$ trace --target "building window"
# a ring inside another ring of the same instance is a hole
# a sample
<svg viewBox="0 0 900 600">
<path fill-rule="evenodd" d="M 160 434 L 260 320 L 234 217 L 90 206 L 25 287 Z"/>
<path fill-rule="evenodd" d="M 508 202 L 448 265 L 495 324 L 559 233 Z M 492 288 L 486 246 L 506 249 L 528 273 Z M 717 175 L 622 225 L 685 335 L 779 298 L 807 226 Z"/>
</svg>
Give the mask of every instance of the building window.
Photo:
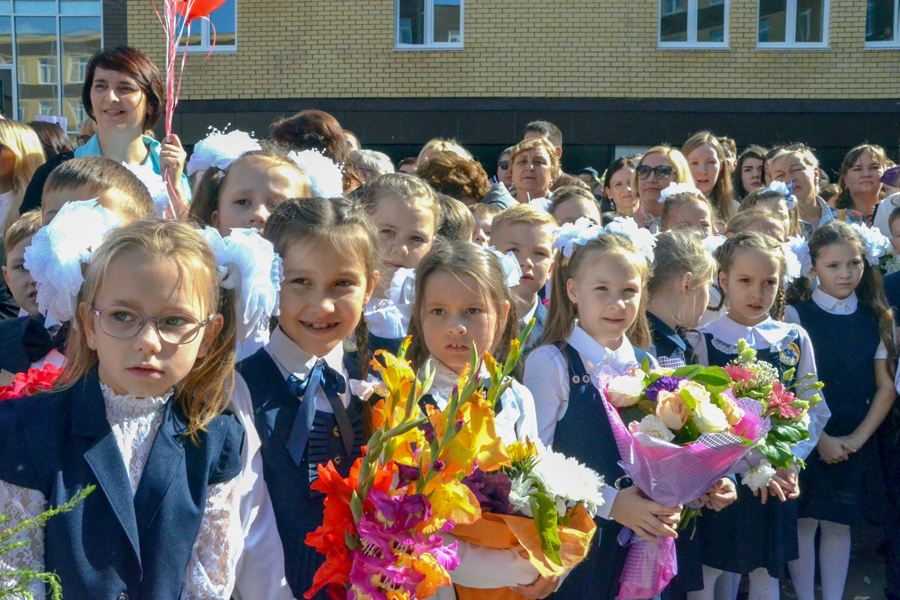
<svg viewBox="0 0 900 600">
<path fill-rule="evenodd" d="M 233 53 L 237 51 L 236 36 L 236 27 L 237 15 L 236 0 L 226 0 L 221 6 L 209 15 L 209 21 L 202 19 L 195 20 L 191 23 L 189 39 L 187 26 L 181 31 L 182 43 L 188 42 L 188 53 Z M 183 19 L 178 19 L 179 27 Z"/>
<path fill-rule="evenodd" d="M 900 25 L 900 0 L 868 0 L 867 7 L 866 38 L 866 48 L 895 48 L 900 47 L 900 36 L 897 32 Z"/>
<path fill-rule="evenodd" d="M 729 0 L 660 0 L 659 48 L 686 48 L 711 49 L 728 47 L 728 34 Z"/>
<path fill-rule="evenodd" d="M 758 6 L 759 11 L 758 26 L 758 48 L 820 48 L 827 47 L 827 37 L 829 4 L 828 0 L 760 0 Z"/>
<path fill-rule="evenodd" d="M 102 48 L 102 0 L 31 0 L 27 2 L 0 2 L 0 74 L 13 80 L 4 84 L 2 93 L 5 116 L 24 122 L 33 120 L 36 115 L 66 116 L 68 132 L 77 132 L 85 117 L 81 101 L 81 90 L 87 63 L 92 55 Z"/>
<path fill-rule="evenodd" d="M 396 0 L 395 39 L 395 49 L 405 50 L 428 49 L 456 49 L 463 48 L 463 0 Z M 686 0 L 668 0 L 672 2 L 681 2 Z"/>
</svg>

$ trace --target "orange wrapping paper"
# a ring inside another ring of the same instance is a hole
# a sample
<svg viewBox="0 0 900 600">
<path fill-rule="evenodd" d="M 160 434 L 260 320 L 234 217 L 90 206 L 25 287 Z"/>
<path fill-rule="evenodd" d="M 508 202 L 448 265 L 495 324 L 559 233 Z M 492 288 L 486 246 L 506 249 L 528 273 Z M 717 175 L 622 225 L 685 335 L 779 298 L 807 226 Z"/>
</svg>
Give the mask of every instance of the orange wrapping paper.
<svg viewBox="0 0 900 600">
<path fill-rule="evenodd" d="M 515 548 L 521 545 L 528 552 L 530 561 L 542 576 L 548 577 L 561 575 L 582 561 L 586 556 L 597 527 L 582 505 L 578 505 L 568 526 L 559 526 L 558 531 L 562 546 L 560 551 L 563 567 L 559 566 L 547 559 L 541 549 L 540 539 L 533 520 L 528 517 L 483 513 L 480 520 L 470 525 L 458 525 L 450 532 L 457 538 L 479 546 L 501 549 Z M 494 589 L 476 589 L 456 585 L 458 600 L 521 600 L 525 597 L 508 588 Z"/>
</svg>

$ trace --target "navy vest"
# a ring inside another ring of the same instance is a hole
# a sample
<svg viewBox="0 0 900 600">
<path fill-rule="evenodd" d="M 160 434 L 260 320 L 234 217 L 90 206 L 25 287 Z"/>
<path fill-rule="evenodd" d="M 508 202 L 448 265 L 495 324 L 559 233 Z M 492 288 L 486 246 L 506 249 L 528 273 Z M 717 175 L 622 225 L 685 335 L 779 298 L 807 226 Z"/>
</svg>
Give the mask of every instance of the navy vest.
<svg viewBox="0 0 900 600">
<path fill-rule="evenodd" d="M 653 314 L 648 312 L 647 317 L 651 329 L 652 339 L 652 344 L 649 353 L 658 359 L 663 358 L 668 358 L 682 361 L 685 365 L 693 363 L 692 352 L 688 352 L 690 347 L 687 342 L 682 336 Z"/>
<path fill-rule="evenodd" d="M 347 410 L 354 429 L 355 437 L 351 455 L 347 457 L 334 414 L 317 411 L 302 462 L 297 466 L 286 447 L 301 401 L 291 393 L 285 379 L 266 349 L 262 349 L 240 363 L 237 368 L 245 380 L 251 395 L 254 411 L 254 421 L 262 443 L 261 453 L 263 458 L 264 476 L 273 505 L 278 529 L 284 549 L 286 577 L 295 597 L 300 598 L 312 585 L 314 573 L 324 560 L 324 556 L 305 544 L 306 535 L 323 523 L 324 495 L 310 488 L 311 483 L 318 478 L 317 466 L 331 460 L 342 477 L 347 477 L 354 461 L 361 456 L 361 448 L 366 442 L 363 417 L 365 410 L 364 403 L 355 396 Z M 316 597 L 327 598 L 324 589 Z"/>
<path fill-rule="evenodd" d="M 822 309 L 811 299 L 794 306 L 798 313 L 802 324 L 810 336 L 815 354 L 819 379 L 826 384 L 824 390 L 832 415 L 824 430 L 831 436 L 842 436 L 851 434 L 865 417 L 877 389 L 873 365 L 874 356 L 881 340 L 876 317 L 860 306 L 852 315 L 833 315 Z"/>
<path fill-rule="evenodd" d="M 535 320 L 534 327 L 525 342 L 523 351 L 522 360 L 524 365 L 524 359 L 536 348 L 540 345 L 541 340 L 547 315 L 547 309 L 539 297 L 537 307 L 533 316 Z"/>
<path fill-rule="evenodd" d="M 177 402 L 169 402 L 133 499 L 124 461 L 108 422 L 96 369 L 69 389 L 59 392 L 0 402 L 0 480 L 42 492 L 51 507 L 63 504 L 88 485 L 97 485 L 97 489 L 71 511 L 49 519 L 45 531 L 45 569 L 59 575 L 65 598 L 129 598 L 133 600 L 178 600 L 190 555 L 203 517 L 208 486 L 228 481 L 240 473 L 243 428 L 233 415 L 223 414 L 208 424 L 197 445 L 183 435 L 188 422 Z"/>
<path fill-rule="evenodd" d="M 569 395 L 566 413 L 556 426 L 553 445 L 553 450 L 576 459 L 600 474 L 608 486 L 612 486 L 625 473 L 618 464 L 620 457 L 601 396 L 585 369 L 581 356 L 573 347 L 564 342 L 557 345 L 565 357 L 568 365 Z M 619 545 L 616 538 L 622 528 L 618 523 L 597 517 L 598 548 L 596 537 L 586 560 L 571 572 L 559 590 L 551 597 L 563 600 L 613 600 L 618 593 L 620 576 L 629 550 Z M 634 347 L 636 357 L 639 363 L 646 357 L 646 353 Z"/>
</svg>

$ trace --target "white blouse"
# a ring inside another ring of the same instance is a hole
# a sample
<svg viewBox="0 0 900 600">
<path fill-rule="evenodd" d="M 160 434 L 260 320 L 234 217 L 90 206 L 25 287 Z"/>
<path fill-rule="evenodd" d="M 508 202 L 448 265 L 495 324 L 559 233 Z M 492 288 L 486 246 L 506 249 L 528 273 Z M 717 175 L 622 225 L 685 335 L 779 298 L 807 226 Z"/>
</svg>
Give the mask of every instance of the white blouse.
<svg viewBox="0 0 900 600">
<path fill-rule="evenodd" d="M 808 333 L 798 325 L 776 321 L 769 318 L 755 326 L 750 327 L 737 323 L 726 315 L 701 327 L 698 332 L 710 334 L 714 338 L 712 342 L 721 351 L 737 355 L 736 347 L 739 340 L 744 339 L 750 347 L 759 350 L 773 349 L 780 352 L 796 341 L 800 350 L 800 360 L 795 366 L 798 377 L 809 374 L 813 375 L 813 379 L 808 379 L 803 383 L 811 383 L 818 380 L 814 352 Z M 820 391 L 821 401 L 808 411 L 810 419 L 809 429 L 809 438 L 795 445 L 792 450 L 799 459 L 805 460 L 815 447 L 831 413 L 826 403 L 824 394 Z M 700 335 L 689 335 L 688 340 L 692 345 L 699 363 L 709 366 L 707 347 Z M 800 397 L 808 396 L 815 392 L 810 391 Z"/>
<path fill-rule="evenodd" d="M 554 345 L 544 345 L 533 351 L 526 360 L 524 384 L 531 392 L 534 398 L 540 439 L 546 446 L 553 446 L 556 425 L 567 413 L 570 386 L 566 356 Z M 598 385 L 598 376 L 605 367 L 620 372 L 638 363 L 631 343 L 625 336 L 619 349 L 613 351 L 603 346 L 576 324 L 570 337 L 567 341 L 579 354 L 583 362 L 585 371 L 590 374 L 594 385 Z M 598 515 L 607 520 L 618 491 L 612 485 L 602 490 L 605 503 L 598 510 Z M 647 356 L 655 367 L 654 358 Z"/>
<path fill-rule="evenodd" d="M 227 482 L 209 486 L 203 519 L 188 562 L 181 596 L 182 600 L 229 600 L 235 579 L 235 569 L 243 548 L 243 538 L 239 516 L 238 477 Z M 118 395 L 101 383 L 101 390 L 105 402 L 107 418 L 127 469 L 132 495 L 136 492 L 144 468 L 172 392 L 160 397 L 138 398 L 132 395 Z M 11 515 L 11 527 L 25 519 L 35 517 L 47 509 L 46 500 L 41 492 L 13 485 L 0 481 L 0 513 Z M 44 550 L 42 528 L 34 528 L 22 533 L 15 539 L 29 544 L 0 557 L 0 571 L 30 568 L 42 571 Z M 46 596 L 43 584 L 38 583 L 33 586 L 34 597 L 42 599 Z"/>
</svg>

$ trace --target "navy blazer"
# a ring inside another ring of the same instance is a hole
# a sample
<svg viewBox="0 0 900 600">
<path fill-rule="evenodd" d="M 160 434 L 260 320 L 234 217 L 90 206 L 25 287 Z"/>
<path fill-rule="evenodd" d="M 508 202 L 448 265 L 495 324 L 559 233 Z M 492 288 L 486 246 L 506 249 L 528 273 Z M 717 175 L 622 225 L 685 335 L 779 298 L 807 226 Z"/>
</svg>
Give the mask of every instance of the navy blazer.
<svg viewBox="0 0 900 600">
<path fill-rule="evenodd" d="M 885 276 L 883 280 L 884 284 L 884 289 L 886 297 L 894 312 L 894 318 L 896 322 L 900 313 L 900 271 Z"/>
<path fill-rule="evenodd" d="M 40 315 L 34 315 L 2 320 L 0 324 L 0 370 L 5 370 L 15 374 L 25 372 L 30 368 L 31 363 L 23 346 L 23 339 L 27 328 L 34 327 L 43 328 L 44 317 Z"/>
<path fill-rule="evenodd" d="M 107 418 L 96 368 L 67 390 L 0 402 L 0 480 L 42 492 L 51 507 L 63 504 L 90 484 L 98 488 L 70 512 L 51 518 L 45 528 L 45 569 L 58 573 L 65 597 L 143 600 L 178 600 L 189 558 L 203 517 L 208 486 L 228 481 L 240 473 L 243 428 L 232 414 L 222 414 L 209 423 L 196 444 L 183 435 L 189 422 L 175 400 L 168 403 L 136 492 L 132 494 L 126 467 Z"/>
</svg>

